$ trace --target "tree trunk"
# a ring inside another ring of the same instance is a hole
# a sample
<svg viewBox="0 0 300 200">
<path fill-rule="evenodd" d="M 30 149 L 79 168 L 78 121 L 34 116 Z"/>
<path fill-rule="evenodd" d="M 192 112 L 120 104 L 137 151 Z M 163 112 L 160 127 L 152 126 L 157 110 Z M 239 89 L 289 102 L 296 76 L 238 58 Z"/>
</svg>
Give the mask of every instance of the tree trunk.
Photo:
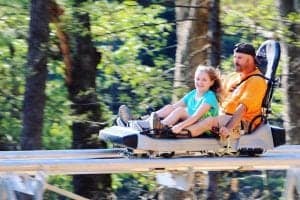
<svg viewBox="0 0 300 200">
<path fill-rule="evenodd" d="M 208 27 L 209 31 L 208 36 L 210 42 L 210 46 L 208 49 L 208 62 L 207 64 L 212 66 L 217 68 L 220 64 L 221 60 L 220 54 L 221 50 L 221 25 L 219 20 L 220 10 L 220 1 L 218 0 L 211 0 L 209 8 L 209 12 Z"/>
<path fill-rule="evenodd" d="M 72 128 L 73 134 L 73 148 L 77 149 L 96 148 L 106 148 L 105 143 L 100 143 L 97 138 L 99 129 L 103 128 L 96 125 L 98 123 L 92 123 L 101 121 L 102 117 L 101 108 L 97 98 L 96 87 L 96 79 L 97 65 L 100 61 L 101 55 L 96 50 L 91 41 L 90 28 L 90 21 L 88 13 L 81 11 L 79 12 L 74 12 L 74 19 L 78 25 L 76 33 L 72 37 L 72 43 L 74 46 L 70 49 L 74 50 L 72 59 L 73 61 L 71 71 L 71 76 L 68 83 L 68 87 L 70 98 L 73 103 L 72 107 L 74 114 L 77 118 L 77 120 L 73 122 Z M 111 181 L 110 175 L 99 175 L 79 175 L 73 177 L 74 191 L 77 194 L 92 199 L 111 199 L 110 195 Z M 79 7 L 81 2 L 86 2 L 84 1 L 75 1 L 75 7 Z"/>
<path fill-rule="evenodd" d="M 214 171 L 210 171 L 208 175 L 209 177 L 209 184 L 207 192 L 207 200 L 217 200 L 217 189 L 218 183 L 217 185 L 218 172 Z"/>
<path fill-rule="evenodd" d="M 208 60 L 207 64 L 213 66 L 213 67 L 217 67 L 219 66 L 221 61 L 220 57 L 221 47 L 220 43 L 221 39 L 221 27 L 219 19 L 220 9 L 220 1 L 218 0 L 211 0 L 209 6 L 208 27 L 208 37 L 209 41 L 208 56 Z M 217 189 L 218 184 L 217 180 L 219 175 L 220 177 L 220 172 L 209 171 L 208 176 L 209 182 L 209 186 L 207 194 L 207 199 L 216 199 Z"/>
<path fill-rule="evenodd" d="M 299 44 L 300 38 L 299 34 L 300 30 L 300 25 L 296 23 L 283 23 L 284 28 L 286 28 L 289 32 L 287 37 L 283 37 L 288 39 L 288 42 L 284 41 L 282 44 L 283 53 L 281 58 L 284 60 L 283 75 L 283 82 L 284 88 L 286 95 L 284 95 L 286 98 L 284 103 L 286 111 L 286 115 L 285 117 L 286 121 L 285 126 L 289 136 L 290 137 L 288 141 L 292 144 L 300 144 L 300 138 L 299 134 L 300 126 L 300 101 L 299 103 L 300 95 L 299 89 L 300 81 L 300 58 L 299 60 L 300 50 Z M 300 12 L 295 9 L 300 7 L 299 1 L 295 0 L 277 0 L 280 15 L 282 20 L 286 21 L 286 17 L 293 12 Z"/>
<path fill-rule="evenodd" d="M 41 139 L 43 123 L 43 118 L 45 103 L 45 88 L 47 76 L 47 51 L 49 36 L 49 0 L 32 0 L 31 3 L 30 17 L 29 44 L 26 73 L 26 80 L 23 109 L 23 127 L 21 137 L 21 148 L 24 150 L 37 149 L 41 149 Z"/>
<path fill-rule="evenodd" d="M 175 63 L 174 86 L 174 90 L 173 101 L 176 101 L 180 97 L 188 90 L 194 88 L 194 72 L 199 64 L 217 66 L 220 62 L 220 24 L 218 19 L 219 7 L 219 0 L 176 0 L 176 16 L 177 24 L 176 28 L 177 40 L 176 58 Z"/>
</svg>

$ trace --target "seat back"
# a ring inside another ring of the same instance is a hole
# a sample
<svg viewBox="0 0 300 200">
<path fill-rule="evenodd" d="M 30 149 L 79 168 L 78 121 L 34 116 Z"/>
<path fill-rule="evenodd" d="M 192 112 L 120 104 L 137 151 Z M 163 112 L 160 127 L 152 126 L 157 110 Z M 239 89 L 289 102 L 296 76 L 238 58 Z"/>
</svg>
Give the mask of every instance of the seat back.
<svg viewBox="0 0 300 200">
<path fill-rule="evenodd" d="M 260 70 L 264 75 L 267 81 L 267 90 L 262 104 L 263 110 L 263 114 L 266 118 L 271 111 L 271 107 L 270 109 L 273 93 L 275 88 L 277 84 L 279 79 L 277 78 L 276 77 L 276 72 L 280 58 L 281 50 L 279 42 L 274 40 L 268 40 L 261 44 L 261 45 L 258 49 L 256 55 L 256 59 L 258 66 Z"/>
<path fill-rule="evenodd" d="M 252 133 L 250 132 L 255 131 L 252 128 L 254 120 L 261 119 L 266 124 L 268 116 L 271 112 L 271 103 L 273 95 L 274 90 L 276 86 L 279 81 L 276 77 L 276 72 L 280 58 L 281 50 L 279 42 L 278 42 L 274 40 L 268 40 L 263 43 L 260 46 L 257 51 L 255 60 L 256 58 L 257 65 L 259 69 L 263 75 L 267 82 L 267 88 L 262 104 L 262 115 L 259 115 L 254 118 L 250 123 L 247 133 Z"/>
</svg>

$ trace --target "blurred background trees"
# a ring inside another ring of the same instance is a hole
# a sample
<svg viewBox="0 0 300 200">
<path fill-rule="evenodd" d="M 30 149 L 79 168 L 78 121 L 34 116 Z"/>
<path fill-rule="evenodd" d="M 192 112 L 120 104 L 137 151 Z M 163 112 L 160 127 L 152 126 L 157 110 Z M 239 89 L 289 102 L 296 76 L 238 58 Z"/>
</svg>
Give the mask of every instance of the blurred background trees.
<svg viewBox="0 0 300 200">
<path fill-rule="evenodd" d="M 97 148 L 106 146 L 97 141 L 98 129 L 112 123 L 119 105 L 126 104 L 133 110 L 134 115 L 139 116 L 146 113 L 149 106 L 156 109 L 178 97 L 185 91 L 192 87 L 190 83 L 194 68 L 199 64 L 209 64 L 220 68 L 223 74 L 232 69 L 232 49 L 234 44 L 241 41 L 252 42 L 256 48 L 265 40 L 271 38 L 281 41 L 283 52 L 279 73 L 284 87 L 277 89 L 274 97 L 272 122 L 280 125 L 284 123 L 293 144 L 299 144 L 299 103 L 299 55 L 299 1 L 293 0 L 284 1 L 278 0 L 251 0 L 247 1 L 229 0 L 218 1 L 214 0 L 137 0 L 106 0 L 96 1 L 74 0 L 38 1 L 12 0 L 8 2 L 0 0 L 0 146 L 1 150 L 26 149 L 38 149 Z M 121 182 L 129 177 L 136 179 L 142 185 L 147 185 L 145 179 L 130 175 L 118 176 L 113 175 L 113 190 L 117 191 Z M 49 180 L 70 189 L 69 178 L 53 177 Z M 57 16 L 49 15 L 48 10 L 54 2 L 58 7 Z M 110 188 L 110 178 L 106 177 L 107 182 L 104 187 Z M 283 102 L 286 107 L 284 113 Z M 92 192 L 87 195 L 92 197 Z"/>
<path fill-rule="evenodd" d="M 282 28 L 282 37 L 283 59 L 283 78 L 285 97 L 285 106 L 286 114 L 284 119 L 286 123 L 285 122 L 285 126 L 288 132 L 290 137 L 289 141 L 293 144 L 300 144 L 300 138 L 298 132 L 300 125 L 299 120 L 300 114 L 299 110 L 300 104 L 296 99 L 299 99 L 300 97 L 298 85 L 300 84 L 299 79 L 300 71 L 299 73 L 300 61 L 299 57 L 300 53 L 300 38 L 299 34 L 300 30 L 300 18 L 299 14 L 300 10 L 300 1 L 289 0 L 287 1 L 279 0 L 275 2 L 279 9 L 279 14 L 280 24 Z"/>
</svg>

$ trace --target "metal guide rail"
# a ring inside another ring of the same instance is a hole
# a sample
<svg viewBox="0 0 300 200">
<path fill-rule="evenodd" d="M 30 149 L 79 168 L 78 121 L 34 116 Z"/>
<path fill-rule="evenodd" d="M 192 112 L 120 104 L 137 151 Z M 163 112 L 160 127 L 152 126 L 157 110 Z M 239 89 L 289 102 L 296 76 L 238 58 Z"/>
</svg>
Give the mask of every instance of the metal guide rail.
<svg viewBox="0 0 300 200">
<path fill-rule="evenodd" d="M 96 174 L 119 173 L 129 173 L 142 172 L 157 171 L 196 170 L 206 170 L 210 171 L 221 170 L 263 170 L 270 169 L 277 170 L 281 169 L 300 168 L 300 145 L 284 145 L 267 152 L 258 157 L 204 157 L 206 156 L 194 157 L 160 158 L 141 158 L 127 157 L 124 153 L 125 149 L 71 150 L 51 150 L 21 151 L 0 151 L 0 173 L 36 174 L 38 172 L 43 172 L 49 175 L 64 174 Z"/>
<path fill-rule="evenodd" d="M 31 159 L 29 160 L 38 159 L 78 159 L 83 158 L 81 159 L 98 158 L 108 158 L 123 157 L 122 154 L 126 149 L 122 148 L 114 148 L 112 149 L 79 149 L 57 150 L 36 150 L 14 151 L 0 151 L 0 162 L 4 160 L 15 159 Z"/>
</svg>

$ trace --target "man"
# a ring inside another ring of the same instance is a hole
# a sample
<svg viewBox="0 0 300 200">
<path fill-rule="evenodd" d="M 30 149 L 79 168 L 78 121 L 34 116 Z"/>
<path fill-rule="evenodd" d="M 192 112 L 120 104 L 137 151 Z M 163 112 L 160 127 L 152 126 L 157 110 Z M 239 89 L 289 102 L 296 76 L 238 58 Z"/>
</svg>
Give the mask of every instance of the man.
<svg viewBox="0 0 300 200">
<path fill-rule="evenodd" d="M 219 131 L 220 136 L 225 137 L 231 136 L 232 137 L 238 138 L 241 133 L 241 126 L 246 130 L 253 119 L 257 119 L 253 121 L 252 128 L 256 128 L 261 122 L 262 119 L 255 117 L 261 115 L 261 106 L 267 87 L 266 80 L 259 76 L 262 75 L 256 65 L 255 56 L 255 48 L 250 44 L 244 43 L 240 43 L 235 46 L 233 60 L 236 72 L 232 74 L 223 82 L 224 88 L 224 97 L 221 106 L 223 114 L 216 117 L 207 118 L 194 124 L 187 128 L 185 128 L 191 132 L 192 137 L 198 136 L 208 131 L 216 129 Z M 175 130 L 172 131 L 177 134 L 181 134 L 175 132 Z"/>
</svg>

